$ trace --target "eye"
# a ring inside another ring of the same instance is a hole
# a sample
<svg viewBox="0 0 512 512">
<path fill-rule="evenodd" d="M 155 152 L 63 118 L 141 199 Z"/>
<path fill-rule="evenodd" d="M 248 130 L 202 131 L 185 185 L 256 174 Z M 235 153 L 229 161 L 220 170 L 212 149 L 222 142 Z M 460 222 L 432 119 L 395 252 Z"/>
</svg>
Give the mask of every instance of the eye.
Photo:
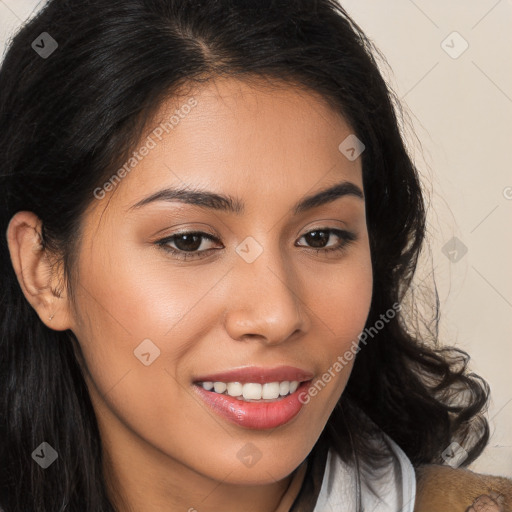
<svg viewBox="0 0 512 512">
<path fill-rule="evenodd" d="M 200 257 L 205 253 L 215 249 L 205 249 L 198 251 L 204 240 L 215 241 L 219 242 L 218 238 L 204 232 L 195 231 L 177 233 L 156 242 L 158 246 L 160 246 L 166 251 L 170 253 L 179 259 L 186 260 L 194 259 Z M 171 247 L 169 243 L 174 243 L 176 247 Z"/>
<path fill-rule="evenodd" d="M 204 257 L 206 253 L 216 250 L 215 248 L 204 248 L 203 243 L 206 240 L 221 243 L 218 238 L 208 233 L 197 231 L 190 231 L 188 232 L 176 233 L 154 243 L 178 259 L 189 260 Z M 344 251 L 349 244 L 358 238 L 354 233 L 344 230 L 329 228 L 318 228 L 303 235 L 300 239 L 304 238 L 310 246 L 310 248 L 318 253 L 331 253 Z M 339 241 L 333 245 L 327 245 L 333 234 Z M 305 247 L 300 244 L 299 247 Z M 174 243 L 174 247 L 170 245 Z"/>
<path fill-rule="evenodd" d="M 312 249 L 316 250 L 316 254 L 323 253 L 343 252 L 348 246 L 351 243 L 358 239 L 355 233 L 344 230 L 329 228 L 319 228 L 304 234 L 301 238 L 307 239 L 307 243 L 313 245 Z M 333 234 L 337 237 L 339 241 L 333 245 L 329 246 L 327 243 Z"/>
</svg>

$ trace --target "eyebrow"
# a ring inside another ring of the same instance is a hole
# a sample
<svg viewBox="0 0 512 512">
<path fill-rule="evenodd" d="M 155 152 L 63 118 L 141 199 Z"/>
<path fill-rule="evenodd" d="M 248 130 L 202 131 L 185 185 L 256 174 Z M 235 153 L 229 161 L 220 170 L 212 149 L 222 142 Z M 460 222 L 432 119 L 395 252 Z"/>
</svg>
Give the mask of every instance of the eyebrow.
<svg viewBox="0 0 512 512">
<path fill-rule="evenodd" d="M 224 195 L 200 189 L 191 190 L 187 188 L 166 188 L 155 193 L 141 200 L 129 208 L 128 211 L 139 208 L 151 203 L 159 201 L 166 201 L 171 202 L 176 201 L 201 207 L 241 215 L 244 213 L 244 203 L 239 199 L 228 195 Z M 293 214 L 295 215 L 322 205 L 330 203 L 344 196 L 353 196 L 364 200 L 364 196 L 360 187 L 351 182 L 344 181 L 306 197 L 294 205 L 293 210 Z"/>
</svg>

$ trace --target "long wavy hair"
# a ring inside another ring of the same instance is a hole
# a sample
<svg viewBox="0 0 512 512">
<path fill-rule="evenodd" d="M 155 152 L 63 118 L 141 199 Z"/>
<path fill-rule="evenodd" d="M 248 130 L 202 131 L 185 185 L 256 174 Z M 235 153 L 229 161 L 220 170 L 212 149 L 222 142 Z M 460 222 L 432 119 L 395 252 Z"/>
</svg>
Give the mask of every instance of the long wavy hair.
<svg viewBox="0 0 512 512">
<path fill-rule="evenodd" d="M 0 396 L 0 505 L 6 512 L 113 511 L 102 468 L 102 445 L 96 419 L 76 353 L 78 342 L 72 331 L 55 331 L 45 326 L 22 293 L 10 260 L 5 233 L 10 219 L 19 210 L 33 211 L 42 221 L 42 247 L 58 256 L 67 276 L 73 276 L 84 211 L 94 199 L 92 191 L 124 163 L 162 102 L 184 88 L 221 76 L 267 80 L 269 85 L 279 82 L 320 94 L 330 107 L 343 116 L 366 148 L 361 157 L 374 281 L 371 307 L 366 326 L 373 326 L 394 303 L 402 304 L 412 284 L 421 250 L 426 242 L 426 207 L 418 172 L 406 149 L 400 125 L 404 109 L 380 73 L 376 55 L 385 58 L 336 0 L 51 0 L 12 38 L 0 70 L 0 191 Z M 357 355 L 350 379 L 321 436 L 342 458 L 376 470 L 385 452 L 367 441 L 378 430 L 386 433 L 403 449 L 415 467 L 428 463 L 443 463 L 442 452 L 455 440 L 468 452 L 465 467 L 479 456 L 490 438 L 485 414 L 489 395 L 488 383 L 468 370 L 468 353 L 438 344 L 438 310 L 437 290 L 433 301 L 434 317 L 427 333 L 414 329 L 404 307 L 373 336 Z M 30 454 L 45 439 L 60 453 L 57 463 L 43 471 L 32 459 Z M 45 31 L 59 44 L 51 55 L 43 59 L 31 45 Z"/>
</svg>

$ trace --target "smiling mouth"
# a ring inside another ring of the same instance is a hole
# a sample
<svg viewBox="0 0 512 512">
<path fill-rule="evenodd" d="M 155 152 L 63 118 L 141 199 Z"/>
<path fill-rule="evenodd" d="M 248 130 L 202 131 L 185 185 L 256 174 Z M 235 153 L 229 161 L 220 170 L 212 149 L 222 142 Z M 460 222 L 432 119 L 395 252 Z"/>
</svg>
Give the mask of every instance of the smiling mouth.
<svg viewBox="0 0 512 512">
<path fill-rule="evenodd" d="M 195 382 L 193 387 L 200 398 L 217 414 L 229 422 L 248 429 L 271 429 L 287 424 L 298 415 L 306 403 L 301 400 L 302 394 L 307 393 L 312 379 L 298 383 L 298 387 L 292 387 L 293 392 L 288 391 L 286 395 L 280 395 L 276 398 L 250 398 L 251 393 L 234 396 L 226 394 L 227 389 L 217 393 L 214 389 L 204 389 L 216 384 L 219 391 L 223 388 L 220 381 L 213 383 L 209 381 L 203 382 Z M 251 392 L 251 385 L 256 383 L 247 383 Z M 287 385 L 283 385 L 283 393 Z M 238 394 L 239 390 L 231 392 Z M 274 384 L 274 394 L 275 396 L 276 389 Z"/>
<path fill-rule="evenodd" d="M 205 390 L 217 394 L 231 397 L 241 401 L 262 403 L 279 401 L 294 393 L 303 382 L 311 382 L 310 381 L 280 381 L 270 382 L 262 384 L 258 383 L 249 383 L 231 382 L 227 383 L 219 381 L 214 382 L 210 381 L 200 382 L 194 382 L 195 385 L 201 387 Z"/>
</svg>

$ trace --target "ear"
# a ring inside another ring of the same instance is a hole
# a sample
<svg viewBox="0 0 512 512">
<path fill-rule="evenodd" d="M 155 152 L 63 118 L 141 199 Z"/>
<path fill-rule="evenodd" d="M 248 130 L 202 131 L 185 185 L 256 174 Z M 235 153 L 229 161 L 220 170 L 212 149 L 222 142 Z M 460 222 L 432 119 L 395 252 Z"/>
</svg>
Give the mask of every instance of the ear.
<svg viewBox="0 0 512 512">
<path fill-rule="evenodd" d="M 63 292 L 66 284 L 62 265 L 52 265 L 51 256 L 43 247 L 41 232 L 42 222 L 34 213 L 26 211 L 20 211 L 13 216 L 9 223 L 7 231 L 7 240 L 12 264 L 21 288 L 27 300 L 37 313 L 43 323 L 48 327 L 55 330 L 66 330 L 72 328 L 69 302 Z"/>
</svg>

